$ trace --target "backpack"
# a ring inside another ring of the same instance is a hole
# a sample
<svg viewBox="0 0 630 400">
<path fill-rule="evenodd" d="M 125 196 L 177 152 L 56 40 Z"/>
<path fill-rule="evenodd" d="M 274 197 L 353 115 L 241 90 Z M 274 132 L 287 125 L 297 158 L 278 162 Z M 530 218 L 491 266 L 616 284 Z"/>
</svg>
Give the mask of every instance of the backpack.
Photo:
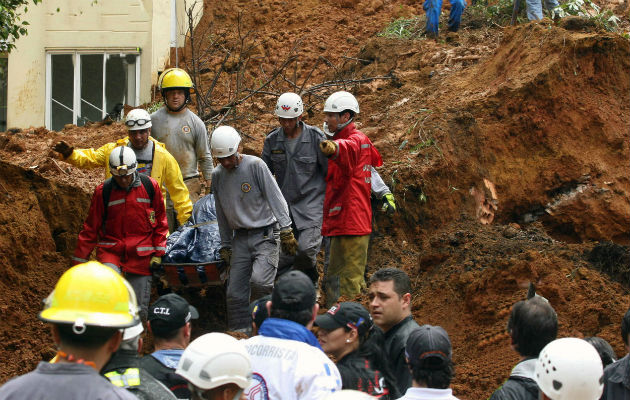
<svg viewBox="0 0 630 400">
<path fill-rule="evenodd" d="M 102 230 L 105 234 L 105 226 L 107 218 L 108 212 L 108 205 L 112 189 L 114 184 L 113 179 L 111 177 L 104 182 L 102 195 L 103 195 L 104 212 L 102 222 Z M 155 191 L 152 183 L 150 177 L 139 173 L 140 180 L 152 202 L 153 202 Z"/>
</svg>

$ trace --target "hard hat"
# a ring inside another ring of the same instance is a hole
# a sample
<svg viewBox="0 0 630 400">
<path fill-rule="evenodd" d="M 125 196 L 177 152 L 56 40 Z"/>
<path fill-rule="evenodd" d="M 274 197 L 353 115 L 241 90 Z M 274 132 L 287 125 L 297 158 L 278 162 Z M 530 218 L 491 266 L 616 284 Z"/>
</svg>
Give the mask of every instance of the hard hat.
<svg viewBox="0 0 630 400">
<path fill-rule="evenodd" d="M 139 321 L 135 294 L 128 282 L 112 269 L 96 261 L 92 261 L 71 267 L 60 278 L 51 294 L 45 300 L 44 310 L 38 315 L 41 320 L 52 323 L 67 324 L 73 324 L 73 333 L 80 334 L 85 331 L 86 326 L 92 326 L 116 328 L 125 328 L 133 326 Z"/>
<path fill-rule="evenodd" d="M 164 71 L 160 76 L 158 83 L 158 87 L 161 93 L 164 94 L 164 91 L 170 89 L 180 89 L 189 90 L 194 88 L 192 81 L 188 73 L 182 69 L 178 68 L 171 68 Z"/>
<path fill-rule="evenodd" d="M 124 329 L 123 334 L 122 340 L 124 341 L 129 340 L 136 337 L 140 335 L 144 330 L 142 323 L 139 319 L 137 323 L 137 324 L 131 327 Z"/>
<path fill-rule="evenodd" d="M 574 338 L 563 338 L 552 341 L 543 348 L 536 363 L 534 380 L 543 393 L 552 400 L 598 400 L 603 392 L 603 368 L 601 360 L 595 348 L 590 344 L 582 339 Z"/>
<path fill-rule="evenodd" d="M 326 397 L 325 400 L 366 400 L 375 399 L 375 397 L 371 396 L 364 392 L 348 389 L 338 391 L 334 392 Z"/>
<path fill-rule="evenodd" d="M 248 386 L 252 374 L 250 358 L 242 342 L 224 333 L 213 332 L 203 335 L 192 341 L 184 351 L 181 357 L 175 372 L 197 388 L 204 390 L 212 389 L 223 385 L 232 383 L 244 389 Z"/>
<path fill-rule="evenodd" d="M 278 99 L 275 110 L 276 115 L 281 118 L 295 118 L 301 116 L 303 112 L 303 103 L 301 97 L 295 93 L 288 92 L 281 95 Z"/>
<path fill-rule="evenodd" d="M 149 128 L 152 126 L 150 114 L 146 110 L 142 109 L 133 109 L 128 113 L 126 117 L 125 124 L 130 131 L 137 130 L 141 130 Z"/>
<path fill-rule="evenodd" d="M 346 110 L 350 110 L 358 114 L 359 112 L 359 106 L 358 102 L 354 96 L 350 93 L 345 91 L 338 91 L 329 96 L 325 102 L 324 108 L 323 112 L 334 112 L 338 113 L 342 112 Z"/>
<path fill-rule="evenodd" d="M 237 152 L 238 146 L 241 140 L 241 137 L 235 129 L 229 126 L 220 126 L 213 131 L 210 144 L 212 155 L 218 158 L 223 158 L 228 157 Z"/>
<path fill-rule="evenodd" d="M 132 149 L 126 146 L 120 146 L 113 149 L 109 157 L 109 163 L 110 171 L 112 175 L 120 176 L 124 176 L 129 175 L 135 172 L 137 167 L 137 163 L 135 153 Z"/>
</svg>

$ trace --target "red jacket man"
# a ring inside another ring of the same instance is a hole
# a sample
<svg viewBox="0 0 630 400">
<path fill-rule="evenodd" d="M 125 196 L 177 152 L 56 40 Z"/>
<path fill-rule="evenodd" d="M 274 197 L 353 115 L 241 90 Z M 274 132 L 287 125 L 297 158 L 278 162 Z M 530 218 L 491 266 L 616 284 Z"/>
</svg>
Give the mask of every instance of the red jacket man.
<svg viewBox="0 0 630 400">
<path fill-rule="evenodd" d="M 137 173 L 135 155 L 132 149 L 122 146 L 111 151 L 109 163 L 113 177 L 96 187 L 92 200 L 88 216 L 79 235 L 73 261 L 78 264 L 87 261 L 93 249 L 97 247 L 96 256 L 98 261 L 124 274 L 136 293 L 142 316 L 146 320 L 148 303 L 150 298 L 151 274 L 149 268 L 150 264 L 160 262 L 160 257 L 164 255 L 168 228 L 164 203 L 159 184 L 154 179 Z"/>
<path fill-rule="evenodd" d="M 366 286 L 363 278 L 367 257 L 367 251 L 371 229 L 371 174 L 372 166 L 382 166 L 382 158 L 367 136 L 356 128 L 352 118 L 359 112 L 358 102 L 352 94 L 343 91 L 334 93 L 326 100 L 324 110 L 326 114 L 324 128 L 325 133 L 334 139 L 321 142 L 320 147 L 322 152 L 329 157 L 326 192 L 325 196 L 322 235 L 331 237 L 330 262 L 325 280 L 327 307 L 335 304 L 339 296 L 354 297 Z"/>
</svg>

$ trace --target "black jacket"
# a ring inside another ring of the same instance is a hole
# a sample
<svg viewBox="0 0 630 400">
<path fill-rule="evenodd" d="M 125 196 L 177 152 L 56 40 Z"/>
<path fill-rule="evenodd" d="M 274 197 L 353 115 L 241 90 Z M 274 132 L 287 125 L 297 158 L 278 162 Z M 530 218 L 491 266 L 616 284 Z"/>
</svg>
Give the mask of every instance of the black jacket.
<svg viewBox="0 0 630 400">
<path fill-rule="evenodd" d="M 167 367 L 154 357 L 152 355 L 148 355 L 141 358 L 141 366 L 154 377 L 174 393 L 177 399 L 191 399 L 191 394 L 186 380 L 180 376 L 176 374 L 174 369 Z"/>
<path fill-rule="evenodd" d="M 136 351 L 124 350 L 120 350 L 115 353 L 107 364 L 101 369 L 101 374 L 107 377 L 113 383 L 118 378 L 124 376 L 122 380 L 128 384 L 121 385 L 116 385 L 126 389 L 137 397 L 142 400 L 175 400 L 176 398 L 172 392 L 140 366 L 140 358 Z M 136 369 L 139 373 L 138 377 L 139 381 L 132 380 L 129 382 L 127 374 L 131 372 L 132 374 L 136 372 L 129 369 Z"/>
<path fill-rule="evenodd" d="M 606 367 L 604 371 L 604 388 L 601 400 L 630 400 L 630 356 L 626 355 L 626 356 L 614 363 Z"/>
<path fill-rule="evenodd" d="M 504 384 L 492 394 L 489 400 L 538 400 L 538 386 L 532 379 L 518 376 L 510 376 Z"/>
<path fill-rule="evenodd" d="M 369 360 L 356 351 L 347 355 L 340 360 L 336 364 L 342 379 L 342 389 L 351 389 L 363 392 L 382 400 L 386 400 L 398 398 L 395 388 L 390 388 L 383 374 L 378 370 L 374 369 Z"/>
<path fill-rule="evenodd" d="M 398 392 L 404 394 L 408 388 L 412 386 L 412 377 L 405 358 L 405 347 L 409 334 L 414 330 L 420 327 L 415 321 L 412 316 L 408 316 L 389 330 L 384 333 L 384 348 L 390 363 L 390 370 L 397 380 Z"/>
</svg>

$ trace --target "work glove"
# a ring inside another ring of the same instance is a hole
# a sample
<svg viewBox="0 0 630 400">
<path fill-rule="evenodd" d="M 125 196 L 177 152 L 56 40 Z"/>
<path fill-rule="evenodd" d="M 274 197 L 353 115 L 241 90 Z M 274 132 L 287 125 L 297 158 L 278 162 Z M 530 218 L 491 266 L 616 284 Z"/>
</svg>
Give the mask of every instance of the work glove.
<svg viewBox="0 0 630 400">
<path fill-rule="evenodd" d="M 162 262 L 162 258 L 158 256 L 152 256 L 150 262 L 150 268 L 153 270 L 159 270 L 161 267 Z"/>
<path fill-rule="evenodd" d="M 224 247 L 219 250 L 219 253 L 221 258 L 225 263 L 227 268 L 231 267 L 230 266 L 231 261 L 232 251 L 230 247 Z"/>
<path fill-rule="evenodd" d="M 382 198 L 383 204 L 381 210 L 383 212 L 389 215 L 391 215 L 396 212 L 396 208 L 395 199 L 392 193 L 386 193 Z"/>
<path fill-rule="evenodd" d="M 280 234 L 281 248 L 283 252 L 288 255 L 296 255 L 298 248 L 298 243 L 294 236 L 291 227 L 281 231 Z"/>
<path fill-rule="evenodd" d="M 61 142 L 58 142 L 53 146 L 53 150 L 63 155 L 64 158 L 68 158 L 73 152 L 74 148 L 64 141 L 59 141 Z"/>
<path fill-rule="evenodd" d="M 334 141 L 330 140 L 325 140 L 320 142 L 319 147 L 322 152 L 326 157 L 330 157 L 334 155 L 336 153 L 337 149 L 337 145 Z"/>
</svg>

